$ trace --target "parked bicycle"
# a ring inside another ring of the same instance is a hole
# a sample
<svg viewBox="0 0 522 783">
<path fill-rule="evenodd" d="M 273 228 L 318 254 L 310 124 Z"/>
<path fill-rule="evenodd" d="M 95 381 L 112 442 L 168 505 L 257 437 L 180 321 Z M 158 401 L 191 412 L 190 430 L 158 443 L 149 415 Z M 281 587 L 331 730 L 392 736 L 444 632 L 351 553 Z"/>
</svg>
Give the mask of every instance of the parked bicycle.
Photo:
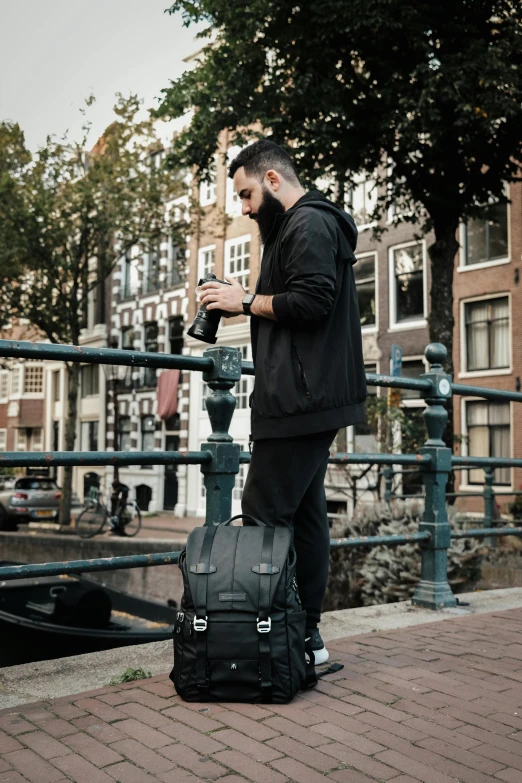
<svg viewBox="0 0 522 783">
<path fill-rule="evenodd" d="M 103 500 L 101 489 L 92 486 L 85 501 L 85 507 L 76 520 L 76 530 L 79 536 L 84 539 L 91 538 L 103 531 L 106 525 L 117 535 L 132 537 L 136 535 L 141 528 L 142 521 L 141 512 L 136 502 L 128 499 L 128 487 L 118 482 L 113 484 L 113 493 L 111 499 L 111 510 Z"/>
</svg>

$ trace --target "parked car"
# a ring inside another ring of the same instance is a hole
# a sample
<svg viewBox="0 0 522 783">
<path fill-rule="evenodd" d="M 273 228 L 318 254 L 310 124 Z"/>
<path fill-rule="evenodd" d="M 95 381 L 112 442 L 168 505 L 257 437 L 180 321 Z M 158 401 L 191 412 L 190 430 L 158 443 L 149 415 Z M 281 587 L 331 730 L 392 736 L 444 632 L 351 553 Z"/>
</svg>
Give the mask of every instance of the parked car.
<svg viewBox="0 0 522 783">
<path fill-rule="evenodd" d="M 55 480 L 47 477 L 25 476 L 16 479 L 12 488 L 0 490 L 0 529 L 16 529 L 17 522 L 42 521 L 55 521 L 58 517 L 60 499 L 62 494 Z"/>
</svg>

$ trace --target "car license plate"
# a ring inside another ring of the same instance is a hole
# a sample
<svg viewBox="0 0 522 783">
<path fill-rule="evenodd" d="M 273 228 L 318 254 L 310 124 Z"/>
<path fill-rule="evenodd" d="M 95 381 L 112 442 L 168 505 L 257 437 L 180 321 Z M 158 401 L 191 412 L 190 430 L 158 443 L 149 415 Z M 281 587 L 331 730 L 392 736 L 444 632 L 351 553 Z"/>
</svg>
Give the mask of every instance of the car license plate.
<svg viewBox="0 0 522 783">
<path fill-rule="evenodd" d="M 52 517 L 53 515 L 53 511 L 51 510 L 40 510 L 36 511 L 36 516 L 39 517 Z"/>
</svg>

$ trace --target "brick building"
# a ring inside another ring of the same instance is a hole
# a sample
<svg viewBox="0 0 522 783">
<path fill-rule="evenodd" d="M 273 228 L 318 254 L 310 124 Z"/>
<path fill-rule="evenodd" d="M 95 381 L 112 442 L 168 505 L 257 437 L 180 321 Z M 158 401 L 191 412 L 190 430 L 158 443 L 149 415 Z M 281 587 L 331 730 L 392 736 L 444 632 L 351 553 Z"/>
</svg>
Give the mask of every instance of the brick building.
<svg viewBox="0 0 522 783">
<path fill-rule="evenodd" d="M 215 161 L 213 182 L 203 183 L 193 193 L 193 198 L 199 202 L 200 212 L 192 229 L 189 250 L 190 261 L 187 292 L 187 321 L 191 324 L 198 307 L 195 290 L 199 279 L 208 272 L 212 272 L 220 279 L 229 276 L 236 277 L 247 290 L 253 291 L 259 273 L 261 250 L 256 223 L 241 214 L 241 204 L 227 175 L 227 165 L 239 152 L 239 147 L 231 146 L 226 132 L 221 135 Z M 197 450 L 211 432 L 210 425 L 204 402 L 204 396 L 208 389 L 199 373 L 185 373 L 183 385 L 188 395 L 189 422 L 187 438 L 182 440 L 182 446 Z M 238 401 L 230 429 L 233 438 L 246 450 L 250 431 L 250 411 L 248 399 L 253 386 L 253 377 L 244 377 L 233 391 Z M 240 348 L 245 359 L 251 359 L 250 322 L 244 315 L 222 320 L 218 333 L 218 344 Z M 185 508 L 179 510 L 191 515 L 204 515 L 205 494 L 202 473 L 192 470 L 187 472 L 187 482 Z M 239 512 L 242 488 L 247 468 L 242 465 L 233 492 L 233 513 Z M 208 345 L 185 335 L 185 352 L 193 356 L 201 355 Z"/>
<path fill-rule="evenodd" d="M 0 452 L 7 451 L 29 452 L 42 450 L 44 441 L 44 363 L 30 360 L 4 360 L 0 365 Z M 24 340 L 39 339 L 33 330 L 24 325 L 15 325 L 10 329 L 4 331 L 3 339 Z"/>
<path fill-rule="evenodd" d="M 470 222 L 467 227 L 461 226 L 460 251 L 456 260 L 454 283 L 454 314 L 456 326 L 454 344 L 455 380 L 467 385 L 478 385 L 519 392 L 522 372 L 522 322 L 517 313 L 522 306 L 522 293 L 520 283 L 520 263 L 522 256 L 522 186 L 518 182 L 509 187 L 510 204 L 493 206 L 488 219 Z M 470 396 L 454 398 L 455 431 L 462 439 L 455 449 L 465 455 L 504 457 L 520 457 L 522 449 L 522 428 L 515 403 L 483 401 Z M 511 500 L 509 490 L 520 490 L 522 482 L 522 470 L 502 468 L 494 472 L 494 490 L 501 507 Z M 484 479 L 483 470 L 462 470 L 457 488 L 461 491 L 481 491 Z M 466 507 L 479 511 L 484 510 L 481 499 L 470 499 L 466 501 Z"/>
<path fill-rule="evenodd" d="M 119 348 L 157 352 L 182 353 L 184 331 L 187 325 L 186 274 L 187 251 L 176 246 L 170 237 L 164 237 L 159 246 L 144 254 L 136 248 L 120 260 L 112 276 L 110 336 L 110 344 Z M 181 381 L 180 403 L 168 418 L 158 416 L 158 383 L 160 372 L 149 368 L 121 368 L 121 374 L 113 367 L 114 375 L 110 375 L 108 385 L 110 389 L 107 405 L 107 450 L 136 451 L 179 450 L 181 438 L 187 438 L 187 413 L 184 409 L 183 386 Z M 174 466 L 129 466 L 119 470 L 119 479 L 131 488 L 131 496 L 137 500 L 142 510 L 175 509 L 184 495 L 185 469 Z M 167 205 L 167 209 L 180 210 L 188 220 L 188 193 Z M 112 480 L 112 469 L 106 469 L 107 480 Z"/>
</svg>

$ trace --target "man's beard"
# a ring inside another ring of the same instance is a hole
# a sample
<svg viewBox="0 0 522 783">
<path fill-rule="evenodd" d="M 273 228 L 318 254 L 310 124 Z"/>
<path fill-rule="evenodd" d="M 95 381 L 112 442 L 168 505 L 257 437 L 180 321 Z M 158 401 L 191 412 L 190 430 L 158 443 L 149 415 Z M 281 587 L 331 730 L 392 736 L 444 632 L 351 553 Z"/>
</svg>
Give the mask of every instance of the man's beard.
<svg viewBox="0 0 522 783">
<path fill-rule="evenodd" d="M 257 221 L 260 235 L 262 243 L 265 245 L 270 235 L 277 215 L 284 213 L 285 209 L 279 199 L 272 195 L 268 189 L 263 184 L 263 198 L 260 207 L 255 215 L 250 214 L 250 218 Z"/>
</svg>

